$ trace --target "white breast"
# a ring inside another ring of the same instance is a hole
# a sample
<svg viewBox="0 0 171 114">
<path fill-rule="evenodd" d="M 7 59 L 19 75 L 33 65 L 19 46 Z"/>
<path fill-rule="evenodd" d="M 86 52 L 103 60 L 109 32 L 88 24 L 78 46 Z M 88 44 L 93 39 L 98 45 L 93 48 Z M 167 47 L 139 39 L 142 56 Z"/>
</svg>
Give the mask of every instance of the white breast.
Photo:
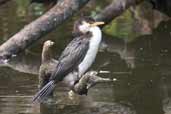
<svg viewBox="0 0 171 114">
<path fill-rule="evenodd" d="M 98 51 L 99 47 L 102 37 L 102 33 L 99 27 L 94 27 L 90 30 L 92 33 L 92 38 L 90 39 L 89 48 L 85 57 L 81 63 L 79 64 L 78 68 L 79 72 L 79 76 L 82 76 L 92 64 L 94 61 Z"/>
</svg>

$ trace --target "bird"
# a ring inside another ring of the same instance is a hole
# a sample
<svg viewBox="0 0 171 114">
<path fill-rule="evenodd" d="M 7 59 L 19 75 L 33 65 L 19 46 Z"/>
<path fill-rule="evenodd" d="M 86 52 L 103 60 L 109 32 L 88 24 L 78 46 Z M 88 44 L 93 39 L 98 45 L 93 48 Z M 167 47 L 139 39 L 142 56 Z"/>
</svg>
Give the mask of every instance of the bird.
<svg viewBox="0 0 171 114">
<path fill-rule="evenodd" d="M 58 63 L 58 61 L 53 58 L 52 55 L 52 49 L 51 49 L 54 44 L 54 42 L 50 40 L 48 40 L 44 42 L 41 56 L 41 64 L 39 70 L 39 89 L 40 89 L 48 83 L 49 79 L 55 68 Z"/>
<path fill-rule="evenodd" d="M 42 102 L 51 94 L 54 89 L 56 84 L 66 78 L 67 75 L 72 72 L 77 72 L 78 76 L 78 78 L 82 78 L 81 77 L 91 66 L 95 60 L 96 56 L 98 52 L 99 47 L 102 40 L 102 32 L 99 26 L 104 24 L 104 22 L 98 22 L 93 19 L 93 18 L 85 16 L 80 18 L 74 23 L 73 34 L 74 38 L 73 39 L 66 47 L 60 56 L 58 60 L 58 63 L 55 68 L 49 79 L 48 83 L 40 90 L 37 92 L 33 98 L 33 103 L 36 102 Z"/>
</svg>

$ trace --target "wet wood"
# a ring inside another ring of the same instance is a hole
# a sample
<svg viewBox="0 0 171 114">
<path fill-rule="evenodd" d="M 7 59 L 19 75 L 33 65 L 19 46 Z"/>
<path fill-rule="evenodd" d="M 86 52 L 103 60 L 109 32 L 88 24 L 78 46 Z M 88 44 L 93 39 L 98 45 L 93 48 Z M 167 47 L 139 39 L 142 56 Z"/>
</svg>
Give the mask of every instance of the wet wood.
<svg viewBox="0 0 171 114">
<path fill-rule="evenodd" d="M 88 72 L 81 77 L 82 78 L 78 80 L 80 81 L 74 85 L 73 90 L 74 92 L 80 95 L 85 94 L 87 94 L 89 89 L 96 85 L 96 84 L 101 83 L 107 83 L 116 81 L 114 79 L 106 78 L 99 77 L 97 72 L 95 71 L 90 71 Z"/>
</svg>

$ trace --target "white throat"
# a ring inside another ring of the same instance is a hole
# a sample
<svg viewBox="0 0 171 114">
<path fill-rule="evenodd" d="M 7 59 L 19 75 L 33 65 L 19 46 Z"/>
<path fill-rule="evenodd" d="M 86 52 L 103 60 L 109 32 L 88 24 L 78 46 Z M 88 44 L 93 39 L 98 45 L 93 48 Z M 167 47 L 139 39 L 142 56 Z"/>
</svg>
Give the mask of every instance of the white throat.
<svg viewBox="0 0 171 114">
<path fill-rule="evenodd" d="M 91 28 L 90 29 L 91 33 L 92 31 L 92 38 L 90 39 L 99 39 L 101 42 L 102 37 L 102 33 L 100 28 L 98 27 L 93 27 Z"/>
<path fill-rule="evenodd" d="M 90 27 L 90 32 L 92 32 L 92 37 L 90 39 L 89 44 L 89 48 L 86 54 L 86 55 L 83 60 L 79 65 L 78 67 L 79 71 L 79 76 L 82 76 L 88 69 L 92 64 L 94 61 L 96 57 L 99 47 L 99 46 L 101 42 L 102 37 L 102 33 L 99 27 L 92 27 L 91 29 Z"/>
</svg>

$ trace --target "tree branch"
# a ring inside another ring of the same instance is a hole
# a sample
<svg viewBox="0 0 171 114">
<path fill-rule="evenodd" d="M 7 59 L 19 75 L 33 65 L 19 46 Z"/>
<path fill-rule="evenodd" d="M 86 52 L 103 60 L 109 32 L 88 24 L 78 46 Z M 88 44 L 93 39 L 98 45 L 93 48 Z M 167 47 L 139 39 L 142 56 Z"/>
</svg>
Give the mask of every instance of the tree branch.
<svg viewBox="0 0 171 114">
<path fill-rule="evenodd" d="M 79 82 L 74 85 L 73 90 L 74 92 L 81 95 L 83 94 L 87 94 L 88 90 L 94 86 L 99 83 L 103 83 L 114 82 L 114 79 L 107 78 L 103 78 L 96 75 L 99 74 L 95 71 L 90 71 L 88 72 L 84 75 L 80 78 L 82 79 L 79 79 Z"/>
<path fill-rule="evenodd" d="M 138 4 L 142 2 L 143 1 L 145 0 L 112 0 L 114 1 L 103 10 L 102 11 L 101 13 L 97 14 L 95 18 L 94 19 L 98 21 L 103 21 L 107 24 L 113 20 L 115 18 L 119 16 L 126 10 L 131 6 L 137 5 Z"/>
<path fill-rule="evenodd" d="M 8 59 L 22 51 L 33 43 L 38 40 L 44 35 L 51 31 L 66 20 L 68 18 L 75 12 L 88 2 L 90 0 L 61 0 L 55 6 L 42 16 L 25 27 L 20 31 L 10 38 L 10 39 L 0 46 L 0 59 L 2 63 L 4 59 Z M 142 0 L 118 0 L 120 1 L 113 0 L 113 2 L 103 10 L 102 11 L 102 12 L 95 17 L 95 20 L 98 20 L 106 22 L 106 24 L 112 21 L 113 19 L 114 18 L 120 15 L 124 11 L 131 6 L 141 2 Z"/>
<path fill-rule="evenodd" d="M 55 6 L 42 16 L 28 25 L 26 26 L 20 31 L 10 38 L 10 39 L 0 46 L 0 59 L 8 59 L 13 55 L 17 54 L 22 51 L 33 43 L 38 40 L 44 35 L 51 31 L 66 20 L 67 19 L 75 12 L 88 2 L 90 0 L 61 0 Z"/>
</svg>

